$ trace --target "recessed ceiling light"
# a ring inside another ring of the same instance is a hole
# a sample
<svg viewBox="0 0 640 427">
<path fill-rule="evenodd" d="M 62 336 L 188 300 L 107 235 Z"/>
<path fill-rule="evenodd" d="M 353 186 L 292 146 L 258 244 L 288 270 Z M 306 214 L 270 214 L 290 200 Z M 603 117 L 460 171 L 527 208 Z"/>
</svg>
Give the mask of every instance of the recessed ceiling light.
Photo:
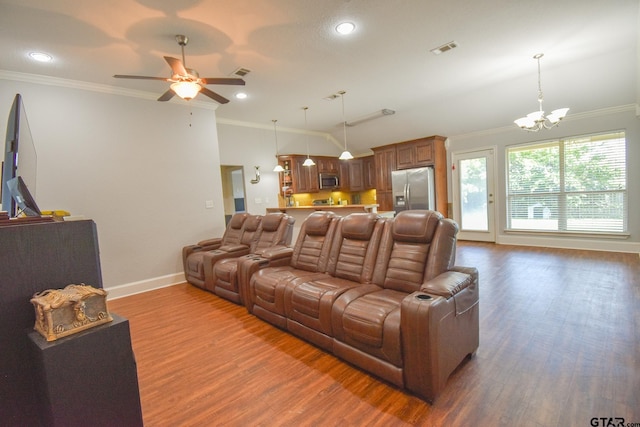
<svg viewBox="0 0 640 427">
<path fill-rule="evenodd" d="M 48 62 L 52 61 L 53 57 L 51 55 L 41 52 L 29 52 L 29 57 L 36 61 L 41 62 Z"/>
<path fill-rule="evenodd" d="M 355 29 L 355 24 L 351 22 L 343 22 L 339 24 L 335 28 L 338 33 L 345 35 L 352 33 Z"/>
<path fill-rule="evenodd" d="M 238 99 L 245 99 L 249 96 L 245 93 L 243 92 L 239 92 L 235 94 L 235 97 Z"/>
</svg>

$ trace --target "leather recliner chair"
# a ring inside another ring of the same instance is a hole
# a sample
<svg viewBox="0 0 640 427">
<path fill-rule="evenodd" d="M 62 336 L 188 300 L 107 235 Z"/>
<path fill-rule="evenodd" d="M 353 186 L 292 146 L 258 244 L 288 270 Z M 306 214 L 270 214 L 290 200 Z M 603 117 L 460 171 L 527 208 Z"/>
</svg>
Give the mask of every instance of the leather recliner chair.
<svg viewBox="0 0 640 427">
<path fill-rule="evenodd" d="M 238 284 L 238 263 L 247 258 L 261 257 L 268 250 L 276 250 L 288 247 L 291 243 L 295 219 L 283 213 L 271 213 L 262 217 L 261 222 L 249 248 L 249 254 L 238 257 L 222 259 L 214 264 L 213 268 L 205 270 L 205 286 L 219 296 L 239 304 L 244 303 Z"/>
<path fill-rule="evenodd" d="M 209 252 L 215 250 L 219 250 L 224 247 L 238 249 L 238 245 L 241 245 L 244 232 L 244 226 L 245 222 L 250 215 L 246 213 L 237 213 L 232 216 L 222 237 L 217 237 L 203 240 L 194 245 L 185 246 L 182 250 L 183 267 L 186 281 L 205 290 L 205 269 L 204 256 Z M 248 253 L 248 243 L 246 248 Z"/>
</svg>

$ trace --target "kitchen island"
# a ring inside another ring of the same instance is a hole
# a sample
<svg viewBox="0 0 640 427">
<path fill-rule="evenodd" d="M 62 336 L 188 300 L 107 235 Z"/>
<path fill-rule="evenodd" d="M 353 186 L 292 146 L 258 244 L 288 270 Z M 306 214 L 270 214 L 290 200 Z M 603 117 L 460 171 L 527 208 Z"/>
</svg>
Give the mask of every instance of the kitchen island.
<svg viewBox="0 0 640 427">
<path fill-rule="evenodd" d="M 377 212 L 378 204 L 361 204 L 333 205 L 323 204 L 321 205 L 297 206 L 270 208 L 266 208 L 266 213 L 271 213 L 284 212 L 291 216 L 295 219 L 292 241 L 292 246 L 296 242 L 299 230 L 306 217 L 316 211 L 330 211 L 339 216 L 345 216 L 354 213 Z M 379 212 L 383 216 L 388 214 L 386 211 L 385 213 Z"/>
</svg>

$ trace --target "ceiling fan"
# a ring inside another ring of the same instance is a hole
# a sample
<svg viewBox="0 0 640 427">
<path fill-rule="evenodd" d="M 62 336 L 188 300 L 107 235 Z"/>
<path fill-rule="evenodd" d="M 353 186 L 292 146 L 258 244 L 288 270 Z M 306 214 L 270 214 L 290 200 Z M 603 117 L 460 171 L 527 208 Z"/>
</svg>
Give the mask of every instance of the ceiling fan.
<svg viewBox="0 0 640 427">
<path fill-rule="evenodd" d="M 245 81 L 240 78 L 200 78 L 197 71 L 185 67 L 184 46 L 187 45 L 189 38 L 183 35 L 176 35 L 176 40 L 181 47 L 182 53 L 182 61 L 172 57 L 164 56 L 164 58 L 172 69 L 172 75 L 170 78 L 146 76 L 124 75 L 114 75 L 113 78 L 136 79 L 163 80 L 171 83 L 170 88 L 158 98 L 158 101 L 168 101 L 176 94 L 186 100 L 192 100 L 199 92 L 216 101 L 221 104 L 229 103 L 229 100 L 205 87 L 205 85 L 213 84 L 224 85 L 245 85 Z"/>
</svg>

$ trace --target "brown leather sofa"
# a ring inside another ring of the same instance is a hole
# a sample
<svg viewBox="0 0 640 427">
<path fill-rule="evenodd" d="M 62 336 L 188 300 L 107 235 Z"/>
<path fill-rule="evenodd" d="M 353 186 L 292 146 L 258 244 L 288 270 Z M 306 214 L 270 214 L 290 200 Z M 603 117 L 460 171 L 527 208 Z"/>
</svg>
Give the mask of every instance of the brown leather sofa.
<svg viewBox="0 0 640 427">
<path fill-rule="evenodd" d="M 341 218 L 329 212 L 315 212 L 302 224 L 295 248 L 267 250 L 261 256 L 247 257 L 237 261 L 239 292 L 248 310 L 260 318 L 315 344 L 338 357 L 422 398 L 431 401 L 439 394 L 453 370 L 468 356 L 475 352 L 479 344 L 478 298 L 478 274 L 476 268 L 454 267 L 457 225 L 435 211 L 403 211 L 394 218 L 381 218 L 374 214 L 354 214 Z"/>
<path fill-rule="evenodd" d="M 291 243 L 295 219 L 283 213 L 271 213 L 262 217 L 257 233 L 251 242 L 248 254 L 238 257 L 220 259 L 212 263 L 213 267 L 205 269 L 205 287 L 220 296 L 239 304 L 244 303 L 239 291 L 237 269 L 238 261 L 246 258 L 253 259 L 262 256 L 264 252 L 282 249 L 286 250 Z M 215 255 L 206 255 L 205 260 L 210 256 L 215 257 Z"/>
<path fill-rule="evenodd" d="M 185 277 L 188 282 L 196 286 L 211 292 L 222 293 L 216 291 L 216 283 L 213 268 L 221 260 L 233 258 L 262 251 L 267 247 L 276 246 L 285 247 L 290 244 L 292 238 L 294 219 L 283 213 L 274 213 L 263 216 L 244 213 L 237 213 L 232 216 L 222 237 L 209 239 L 184 247 L 182 252 Z M 219 284 L 218 289 L 223 285 Z"/>
</svg>

